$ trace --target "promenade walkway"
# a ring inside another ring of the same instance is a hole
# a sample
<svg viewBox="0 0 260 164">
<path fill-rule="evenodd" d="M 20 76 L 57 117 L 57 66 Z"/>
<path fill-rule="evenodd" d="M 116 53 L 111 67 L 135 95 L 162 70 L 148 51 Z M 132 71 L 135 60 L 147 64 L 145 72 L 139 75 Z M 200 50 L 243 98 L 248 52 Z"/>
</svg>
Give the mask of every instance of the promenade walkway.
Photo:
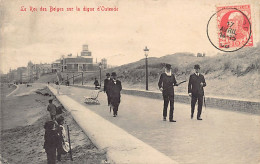
<svg viewBox="0 0 260 164">
<path fill-rule="evenodd" d="M 162 111 L 163 101 L 161 100 L 128 95 L 122 94 L 122 100 L 119 109 L 118 117 L 114 118 L 110 112 L 106 100 L 106 94 L 102 93 L 99 96 L 100 105 L 90 105 L 84 104 L 84 96 L 90 95 L 93 90 L 83 89 L 85 88 L 68 87 L 62 86 L 60 91 L 92 111 L 141 140 L 179 163 L 187 164 L 194 163 L 206 164 L 211 163 L 215 164 L 226 163 L 244 164 L 245 163 L 260 163 L 260 116 L 211 108 L 203 109 L 202 117 L 204 121 L 190 120 L 190 105 L 179 103 L 175 103 L 174 119 L 178 122 L 173 123 L 162 121 Z"/>
</svg>

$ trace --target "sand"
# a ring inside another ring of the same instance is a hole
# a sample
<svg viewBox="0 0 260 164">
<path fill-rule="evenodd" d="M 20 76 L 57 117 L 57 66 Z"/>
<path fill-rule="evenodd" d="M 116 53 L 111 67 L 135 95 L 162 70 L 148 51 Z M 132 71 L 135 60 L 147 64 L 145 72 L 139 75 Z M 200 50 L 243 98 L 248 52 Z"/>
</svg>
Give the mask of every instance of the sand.
<svg viewBox="0 0 260 164">
<path fill-rule="evenodd" d="M 44 85 L 33 84 L 32 88 L 25 85 L 20 85 L 16 91 L 14 86 L 8 88 L 8 85 L 1 85 L 1 162 L 4 163 L 17 164 L 15 163 L 24 164 L 36 164 L 47 163 L 47 159 L 45 151 L 43 148 L 44 140 L 44 130 L 43 126 L 46 121 L 51 119 L 46 109 L 49 98 L 54 98 L 54 104 L 58 106 L 61 105 L 53 96 L 46 96 L 34 93 L 38 89 L 43 89 Z M 70 154 L 62 155 L 62 161 L 57 163 L 65 163 L 63 164 L 72 163 L 106 163 L 106 151 L 97 149 L 95 145 L 90 140 L 80 128 L 69 113 L 65 109 L 63 115 L 65 119 L 65 128 L 69 124 L 71 143 L 72 147 L 73 161 L 70 160 Z M 10 96 L 5 97 L 14 90 L 15 90 Z M 46 92 L 50 93 L 46 88 Z"/>
</svg>

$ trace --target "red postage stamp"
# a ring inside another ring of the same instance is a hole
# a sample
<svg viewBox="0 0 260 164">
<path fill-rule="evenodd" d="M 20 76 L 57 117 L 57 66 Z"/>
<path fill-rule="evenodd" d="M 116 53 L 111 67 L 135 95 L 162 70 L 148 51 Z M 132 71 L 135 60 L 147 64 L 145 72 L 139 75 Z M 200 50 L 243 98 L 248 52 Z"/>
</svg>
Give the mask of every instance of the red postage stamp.
<svg viewBox="0 0 260 164">
<path fill-rule="evenodd" d="M 240 48 L 245 47 L 253 46 L 252 26 L 251 13 L 250 5 L 239 5 L 235 6 L 229 6 L 217 7 L 217 22 L 219 46 L 220 49 Z"/>
</svg>

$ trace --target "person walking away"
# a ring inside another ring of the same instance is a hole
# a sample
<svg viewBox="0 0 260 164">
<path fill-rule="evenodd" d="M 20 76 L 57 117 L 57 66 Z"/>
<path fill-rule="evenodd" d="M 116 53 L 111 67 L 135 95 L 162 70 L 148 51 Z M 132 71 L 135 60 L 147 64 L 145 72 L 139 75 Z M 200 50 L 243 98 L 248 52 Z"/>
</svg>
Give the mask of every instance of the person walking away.
<svg viewBox="0 0 260 164">
<path fill-rule="evenodd" d="M 122 89 L 121 81 L 117 80 L 117 77 L 116 72 L 112 72 L 112 81 L 110 87 L 111 104 L 113 109 L 113 117 L 116 117 L 118 114 L 118 109 L 120 102 L 121 95 L 120 93 Z"/>
<path fill-rule="evenodd" d="M 203 75 L 200 72 L 200 67 L 197 63 L 194 67 L 195 73 L 191 75 L 190 76 L 188 86 L 188 93 L 191 98 L 191 119 L 193 119 L 194 111 L 197 100 L 198 102 L 198 107 L 197 116 L 197 120 L 202 120 L 201 116 L 203 101 L 204 92 L 204 88 L 206 85 L 205 79 Z"/>
<path fill-rule="evenodd" d="M 110 104 L 110 100 L 111 102 L 110 98 L 111 100 L 110 95 L 110 86 L 112 81 L 110 77 L 110 75 L 108 72 L 106 75 L 107 78 L 104 80 L 104 91 L 107 95 L 108 107 Z"/>
<path fill-rule="evenodd" d="M 163 120 L 166 121 L 167 114 L 167 110 L 169 102 L 170 102 L 170 106 L 169 119 L 170 122 L 176 122 L 176 120 L 173 120 L 174 104 L 174 86 L 178 86 L 176 79 L 173 73 L 172 74 L 171 65 L 166 63 L 165 72 L 160 75 L 160 78 L 158 84 L 159 89 L 162 91 L 163 99 L 164 99 L 163 114 Z"/>
<path fill-rule="evenodd" d="M 56 107 L 52 102 L 54 101 L 51 99 L 50 98 L 49 103 L 47 107 L 47 111 L 51 112 L 50 113 L 50 116 L 52 120 L 55 120 L 56 118 Z"/>
<path fill-rule="evenodd" d="M 94 85 L 95 85 L 95 89 L 99 89 L 99 83 L 97 79 L 98 78 L 95 78 Z"/>
<path fill-rule="evenodd" d="M 47 156 L 47 164 L 56 164 L 56 152 L 58 145 L 59 138 L 58 135 L 56 128 L 55 123 L 54 121 L 47 121 L 44 126 L 45 131 L 44 138 L 44 148 L 46 152 Z"/>
</svg>

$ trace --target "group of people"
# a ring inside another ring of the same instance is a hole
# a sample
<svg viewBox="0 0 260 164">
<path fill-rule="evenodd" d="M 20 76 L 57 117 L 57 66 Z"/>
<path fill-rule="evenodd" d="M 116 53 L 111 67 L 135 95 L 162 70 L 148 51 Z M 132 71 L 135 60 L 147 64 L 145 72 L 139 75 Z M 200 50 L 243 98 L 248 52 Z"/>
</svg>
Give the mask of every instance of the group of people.
<svg viewBox="0 0 260 164">
<path fill-rule="evenodd" d="M 173 119 L 174 107 L 174 86 L 177 86 L 181 83 L 177 83 L 176 79 L 172 71 L 171 65 L 166 63 L 165 67 L 165 71 L 161 74 L 159 79 L 158 86 L 162 94 L 164 100 L 163 111 L 163 120 L 166 121 L 167 113 L 167 109 L 170 102 L 169 121 L 171 122 L 175 122 L 177 121 Z M 195 66 L 194 64 L 194 73 L 190 75 L 188 85 L 188 93 L 191 98 L 191 119 L 193 119 L 195 107 L 195 106 L 198 101 L 198 105 L 197 120 L 202 120 L 201 115 L 203 102 L 204 92 L 204 88 L 206 84 L 204 76 L 200 73 L 200 67 L 197 63 Z M 118 113 L 118 109 L 120 102 L 120 92 L 122 89 L 121 81 L 117 80 L 117 76 L 115 72 L 111 73 L 112 78 L 111 78 L 109 73 L 106 74 L 106 78 L 107 77 L 104 81 L 104 91 L 107 95 L 107 100 L 108 104 L 112 109 L 113 107 L 113 116 L 116 117 Z"/>
<path fill-rule="evenodd" d="M 107 98 L 108 106 L 113 109 L 113 117 L 116 117 L 118 114 L 118 108 L 120 103 L 121 95 L 120 93 L 122 89 L 121 81 L 118 80 L 116 72 L 112 72 L 111 76 L 110 78 L 110 73 L 107 73 L 106 76 L 107 77 L 104 81 L 104 91 L 107 95 Z"/>
<path fill-rule="evenodd" d="M 66 132 L 64 126 L 64 117 L 61 115 L 62 111 L 61 107 L 57 107 L 53 104 L 53 100 L 51 98 L 47 107 L 47 111 L 49 111 L 50 115 L 50 120 L 46 121 L 44 127 L 45 131 L 44 140 L 44 148 L 46 152 L 47 156 L 47 163 L 50 164 L 55 164 L 56 162 L 56 160 L 61 161 L 61 155 L 67 153 L 67 150 L 64 150 L 64 146 L 63 146 L 66 140 Z"/>
<path fill-rule="evenodd" d="M 52 102 L 50 99 L 47 109 L 50 113 L 51 121 L 47 121 L 44 126 L 45 130 L 44 140 L 45 138 L 44 147 L 47 154 L 47 158 L 48 164 L 56 164 L 56 158 L 59 162 L 61 159 L 61 154 L 67 152 L 64 152 L 64 148 L 62 146 L 65 141 L 66 135 L 65 128 L 63 127 L 64 121 L 64 116 L 56 116 L 61 114 L 61 109 L 57 108 Z M 163 110 L 163 120 L 166 121 L 167 113 L 167 109 L 170 101 L 169 122 L 177 122 L 173 119 L 174 105 L 174 86 L 177 86 L 181 83 L 177 83 L 176 79 L 172 71 L 170 64 L 166 64 L 165 68 L 165 72 L 161 74 L 159 79 L 158 86 L 162 93 L 164 101 Z M 188 93 L 191 98 L 191 119 L 193 119 L 194 114 L 195 104 L 198 102 L 197 120 L 202 120 L 201 115 L 203 102 L 204 92 L 204 88 L 206 84 L 204 76 L 200 72 L 200 66 L 196 64 L 194 67 L 195 73 L 191 74 L 189 78 L 188 87 Z M 113 117 L 116 117 L 118 114 L 118 108 L 120 103 L 122 86 L 121 81 L 118 80 L 116 72 L 112 72 L 110 77 L 110 73 L 107 73 L 106 76 L 107 77 L 104 81 L 104 91 L 107 95 L 107 101 L 109 107 L 113 109 Z"/>
<path fill-rule="evenodd" d="M 171 65 L 166 63 L 165 72 L 160 75 L 160 80 L 159 78 L 158 86 L 162 93 L 164 101 L 163 112 L 163 120 L 166 121 L 168 104 L 170 103 L 169 121 L 172 122 L 176 122 L 176 120 L 173 120 L 174 104 L 174 86 L 178 86 L 180 84 L 178 84 L 174 75 L 172 72 Z M 204 93 L 204 89 L 203 89 L 206 85 L 205 79 L 203 75 L 200 72 L 200 67 L 197 63 L 194 67 L 195 73 L 191 74 L 189 78 L 188 87 L 188 93 L 191 98 L 191 119 L 193 119 L 196 102 L 198 102 L 198 105 L 197 120 L 202 120 L 201 116 L 203 101 Z"/>
</svg>

